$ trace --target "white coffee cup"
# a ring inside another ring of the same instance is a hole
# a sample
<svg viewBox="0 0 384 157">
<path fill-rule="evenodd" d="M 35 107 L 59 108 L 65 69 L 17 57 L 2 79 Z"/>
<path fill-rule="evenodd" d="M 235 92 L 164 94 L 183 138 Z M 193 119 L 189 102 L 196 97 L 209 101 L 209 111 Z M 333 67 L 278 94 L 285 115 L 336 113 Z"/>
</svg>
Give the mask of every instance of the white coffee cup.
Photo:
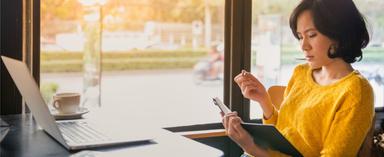
<svg viewBox="0 0 384 157">
<path fill-rule="evenodd" d="M 53 107 L 60 113 L 67 114 L 76 113 L 79 107 L 80 103 L 80 94 L 78 93 L 56 93 L 53 97 Z"/>
</svg>

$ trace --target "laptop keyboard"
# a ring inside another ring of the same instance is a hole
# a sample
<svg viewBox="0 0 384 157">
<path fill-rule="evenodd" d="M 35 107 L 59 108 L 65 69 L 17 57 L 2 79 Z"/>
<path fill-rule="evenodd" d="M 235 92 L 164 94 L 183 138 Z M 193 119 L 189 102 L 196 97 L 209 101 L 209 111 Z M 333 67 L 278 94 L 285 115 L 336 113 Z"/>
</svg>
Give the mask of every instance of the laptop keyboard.
<svg viewBox="0 0 384 157">
<path fill-rule="evenodd" d="M 69 121 L 67 122 L 60 122 L 59 121 L 58 126 L 62 133 L 64 137 L 64 139 L 70 143 L 77 143 L 75 144 L 87 143 L 105 141 L 111 140 L 106 135 L 94 129 L 90 123 L 83 121 Z"/>
</svg>

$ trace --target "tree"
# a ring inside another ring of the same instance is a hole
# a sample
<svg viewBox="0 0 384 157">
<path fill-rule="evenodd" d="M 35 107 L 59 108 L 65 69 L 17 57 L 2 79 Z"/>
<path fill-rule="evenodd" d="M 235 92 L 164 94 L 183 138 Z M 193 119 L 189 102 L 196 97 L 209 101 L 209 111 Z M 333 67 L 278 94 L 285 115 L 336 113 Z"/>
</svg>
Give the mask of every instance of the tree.
<svg viewBox="0 0 384 157">
<path fill-rule="evenodd" d="M 56 32 L 61 31 L 71 31 L 71 29 L 75 29 L 76 28 L 72 28 L 55 26 L 54 27 L 55 21 L 71 21 L 78 20 L 81 16 L 81 7 L 77 0 L 43 0 L 41 4 L 41 23 L 42 35 L 45 36 L 51 36 L 55 34 Z"/>
<path fill-rule="evenodd" d="M 104 29 L 109 31 L 124 30 L 141 30 L 147 21 L 191 23 L 196 20 L 204 21 L 205 15 L 207 14 L 212 17 L 219 17 L 208 20 L 216 23 L 223 22 L 223 16 L 224 0 L 143 0 L 138 1 L 134 0 L 108 0 L 106 4 L 102 6 L 102 10 L 104 21 Z M 64 24 L 56 27 L 52 25 L 57 21 L 64 22 L 80 23 L 83 19 L 83 12 L 81 4 L 76 0 L 44 0 L 41 4 L 41 20 L 42 36 L 51 36 L 58 32 L 76 31 L 76 27 L 66 27 Z M 205 9 L 209 8 L 208 11 Z"/>
</svg>

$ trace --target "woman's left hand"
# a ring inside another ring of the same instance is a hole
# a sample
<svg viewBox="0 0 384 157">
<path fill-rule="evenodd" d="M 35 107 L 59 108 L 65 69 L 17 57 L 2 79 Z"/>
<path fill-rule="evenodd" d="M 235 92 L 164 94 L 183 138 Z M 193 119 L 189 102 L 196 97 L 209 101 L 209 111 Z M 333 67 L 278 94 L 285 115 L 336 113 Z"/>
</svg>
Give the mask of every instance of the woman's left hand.
<svg viewBox="0 0 384 157">
<path fill-rule="evenodd" d="M 262 149 L 254 143 L 253 138 L 241 125 L 242 120 L 241 119 L 237 114 L 237 112 L 231 112 L 223 116 L 223 124 L 227 134 L 231 139 L 235 142 L 246 152 L 255 156 L 267 156 L 267 152 L 266 150 Z"/>
</svg>

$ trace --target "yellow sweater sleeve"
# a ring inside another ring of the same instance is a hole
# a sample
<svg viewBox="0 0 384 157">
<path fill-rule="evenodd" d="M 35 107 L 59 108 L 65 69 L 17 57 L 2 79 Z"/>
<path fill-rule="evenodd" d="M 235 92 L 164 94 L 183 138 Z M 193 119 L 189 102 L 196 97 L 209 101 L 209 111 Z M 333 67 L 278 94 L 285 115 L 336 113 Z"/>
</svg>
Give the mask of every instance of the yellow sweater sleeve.
<svg viewBox="0 0 384 157">
<path fill-rule="evenodd" d="M 289 81 L 287 86 L 284 92 L 284 99 L 286 98 L 289 93 L 291 88 L 295 81 L 295 76 L 299 74 L 300 72 L 301 67 L 299 66 L 295 67 L 295 68 L 293 72 L 293 74 L 290 80 Z M 273 114 L 271 118 L 267 119 L 264 118 L 264 115 L 262 119 L 263 124 L 267 124 L 276 125 L 279 114 L 278 108 L 277 110 L 275 107 Z M 283 101 L 281 105 L 284 103 Z"/>
<path fill-rule="evenodd" d="M 268 124 L 275 125 L 277 121 L 278 117 L 278 113 L 279 114 L 277 110 L 275 108 L 272 115 L 273 116 L 268 119 L 265 119 L 263 115 L 263 119 L 261 120 L 263 120 L 263 124 Z"/>
</svg>

